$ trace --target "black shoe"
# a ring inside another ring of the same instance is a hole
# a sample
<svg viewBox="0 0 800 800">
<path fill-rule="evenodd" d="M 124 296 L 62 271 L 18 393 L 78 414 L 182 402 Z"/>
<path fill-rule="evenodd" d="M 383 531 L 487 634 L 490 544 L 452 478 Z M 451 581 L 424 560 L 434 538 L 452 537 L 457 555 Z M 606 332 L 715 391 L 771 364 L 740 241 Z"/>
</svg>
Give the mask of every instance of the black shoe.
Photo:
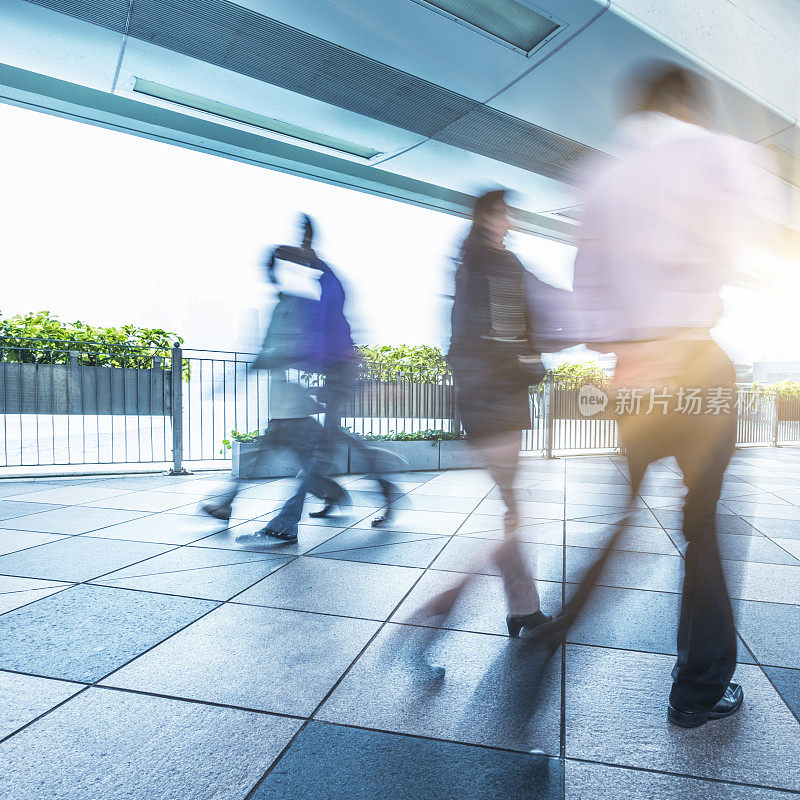
<svg viewBox="0 0 800 800">
<path fill-rule="evenodd" d="M 552 618 L 539 610 L 531 614 L 523 615 L 517 615 L 507 614 L 506 621 L 508 632 L 511 637 L 516 638 L 520 636 L 520 632 L 524 629 L 531 630 L 543 624 L 550 622 Z"/>
<path fill-rule="evenodd" d="M 381 514 L 375 517 L 371 522 L 371 527 L 380 527 L 390 522 L 394 515 L 394 510 L 391 504 L 403 494 L 396 485 L 384 478 L 380 477 L 377 480 L 380 486 L 386 505 Z"/>
<path fill-rule="evenodd" d="M 254 545 L 273 543 L 269 540 L 276 540 L 286 543 L 293 543 L 298 541 L 298 536 L 296 531 L 288 530 L 279 530 L 269 526 L 250 534 L 241 534 L 235 538 L 235 543 L 246 545 Z"/>
<path fill-rule="evenodd" d="M 206 514 L 216 519 L 226 521 L 230 520 L 232 509 L 231 504 L 217 504 L 209 502 L 201 505 L 201 511 Z"/>
<path fill-rule="evenodd" d="M 309 512 L 308 516 L 311 518 L 327 518 L 337 507 L 342 509 L 344 505 L 350 505 L 350 496 L 346 491 L 342 490 L 342 492 L 337 498 L 324 498 L 325 504 L 319 511 Z"/>
<path fill-rule="evenodd" d="M 743 688 L 738 684 L 730 682 L 722 698 L 710 709 L 706 711 L 694 712 L 685 711 L 675 708 L 670 702 L 668 706 L 667 717 L 670 723 L 686 728 L 692 728 L 700 726 L 711 720 L 720 719 L 733 715 L 741 708 L 743 701 Z"/>
</svg>

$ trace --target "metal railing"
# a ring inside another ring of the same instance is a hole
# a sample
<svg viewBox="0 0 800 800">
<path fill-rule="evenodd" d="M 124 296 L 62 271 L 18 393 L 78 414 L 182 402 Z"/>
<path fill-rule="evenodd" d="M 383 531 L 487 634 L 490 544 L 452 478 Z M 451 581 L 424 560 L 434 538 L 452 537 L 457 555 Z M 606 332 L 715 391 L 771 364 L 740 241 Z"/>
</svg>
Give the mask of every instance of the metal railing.
<svg viewBox="0 0 800 800">
<path fill-rule="evenodd" d="M 222 445 L 232 432 L 248 433 L 265 429 L 269 416 L 270 373 L 249 369 L 255 354 L 239 352 L 135 347 L 40 339 L 0 341 L 0 436 L 0 466 L 11 469 L 45 465 L 156 464 L 180 473 L 186 466 L 229 462 L 231 452 Z M 375 368 L 363 370 L 341 423 L 360 436 L 378 436 L 434 430 L 449 432 L 461 430 L 452 378 L 413 370 L 402 371 Z M 530 394 L 529 426 L 522 434 L 522 450 L 550 455 L 584 452 L 613 452 L 619 449 L 616 422 L 611 408 L 587 418 L 579 412 L 578 389 L 564 388 L 550 378 Z M 750 386 L 737 388 L 738 445 L 775 445 L 800 443 L 800 398 L 777 397 Z M 323 379 L 316 375 L 292 371 L 290 378 L 314 389 Z"/>
</svg>

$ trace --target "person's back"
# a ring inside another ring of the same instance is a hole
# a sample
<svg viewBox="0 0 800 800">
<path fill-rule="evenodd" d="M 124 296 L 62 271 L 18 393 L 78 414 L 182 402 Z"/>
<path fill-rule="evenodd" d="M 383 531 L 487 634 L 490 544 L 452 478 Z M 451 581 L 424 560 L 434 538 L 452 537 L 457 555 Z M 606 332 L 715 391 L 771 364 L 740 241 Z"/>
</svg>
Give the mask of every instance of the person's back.
<svg viewBox="0 0 800 800">
<path fill-rule="evenodd" d="M 725 470 L 733 452 L 736 425 L 733 365 L 709 333 L 722 314 L 721 288 L 734 271 L 738 230 L 747 219 L 747 171 L 742 144 L 705 129 L 706 101 L 700 78 L 675 65 L 660 64 L 637 75 L 633 113 L 620 128 L 625 149 L 591 181 L 587 188 L 574 282 L 584 340 L 591 348 L 617 354 L 614 382 L 620 440 L 627 458 L 633 498 L 650 463 L 669 456 L 675 457 L 687 488 L 684 505 L 685 575 L 668 719 L 675 724 L 691 728 L 734 713 L 742 706 L 742 688 L 731 681 L 736 664 L 736 631 L 717 544 L 715 513 Z"/>
<path fill-rule="evenodd" d="M 736 250 L 742 228 L 746 226 L 752 174 L 745 146 L 741 142 L 659 112 L 645 110 L 628 117 L 619 129 L 624 145 L 618 159 L 595 176 L 587 188 L 574 279 L 575 296 L 586 300 L 581 317 L 587 324 L 584 338 L 590 341 L 620 341 L 653 339 L 673 329 L 710 330 L 722 315 L 720 291 L 736 270 Z"/>
</svg>

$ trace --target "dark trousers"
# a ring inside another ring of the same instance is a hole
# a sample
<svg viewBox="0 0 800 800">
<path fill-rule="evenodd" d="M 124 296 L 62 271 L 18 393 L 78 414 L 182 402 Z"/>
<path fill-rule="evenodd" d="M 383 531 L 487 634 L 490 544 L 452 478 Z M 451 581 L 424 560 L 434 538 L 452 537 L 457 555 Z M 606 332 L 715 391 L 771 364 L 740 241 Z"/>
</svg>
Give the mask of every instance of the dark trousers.
<svg viewBox="0 0 800 800">
<path fill-rule="evenodd" d="M 288 419 L 272 419 L 264 434 L 257 439 L 257 447 L 247 454 L 240 465 L 240 480 L 249 480 L 254 475 L 261 474 L 260 465 L 270 452 L 277 450 L 288 450 L 297 456 L 301 465 L 301 478 L 296 492 L 284 505 L 279 515 L 281 522 L 287 523 L 287 527 L 295 526 L 301 517 L 306 494 L 310 493 L 322 498 L 337 497 L 343 492 L 339 484 L 323 475 L 320 461 L 326 438 L 323 427 L 312 417 Z M 233 483 L 224 501 L 230 504 L 236 496 L 240 483 Z"/>
<path fill-rule="evenodd" d="M 682 472 L 687 491 L 684 507 L 683 534 L 687 542 L 684 579 L 677 639 L 678 657 L 674 668 L 670 703 L 684 711 L 699 711 L 710 708 L 722 697 L 736 666 L 737 640 L 733 614 L 719 553 L 715 517 L 724 474 L 734 448 L 736 432 L 735 397 L 732 390 L 736 372 L 727 356 L 713 343 L 682 344 L 687 350 L 686 366 L 677 382 L 685 389 L 701 389 L 702 404 L 699 413 L 681 413 L 672 405 L 666 415 L 658 410 L 645 414 L 646 399 L 640 413 L 622 415 L 619 421 L 621 439 L 626 451 L 633 490 L 638 490 L 648 465 L 661 458 L 674 455 Z M 713 400 L 721 395 L 718 389 L 732 393 L 728 411 L 706 413 L 709 408 L 720 407 Z"/>
</svg>

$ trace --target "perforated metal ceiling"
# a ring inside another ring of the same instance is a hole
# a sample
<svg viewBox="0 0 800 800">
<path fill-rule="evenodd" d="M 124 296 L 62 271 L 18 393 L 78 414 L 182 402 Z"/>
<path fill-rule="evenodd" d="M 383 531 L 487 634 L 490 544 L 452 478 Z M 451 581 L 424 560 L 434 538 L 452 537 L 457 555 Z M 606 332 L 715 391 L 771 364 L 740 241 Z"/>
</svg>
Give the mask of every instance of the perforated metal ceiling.
<svg viewBox="0 0 800 800">
<path fill-rule="evenodd" d="M 225 0 L 133 0 L 132 5 L 126 0 L 29 0 L 37 4 L 94 23 L 205 62 L 254 78 L 450 145 L 571 184 L 577 167 L 599 155 L 598 151 L 530 123 L 488 107 L 479 102 Z"/>
</svg>

